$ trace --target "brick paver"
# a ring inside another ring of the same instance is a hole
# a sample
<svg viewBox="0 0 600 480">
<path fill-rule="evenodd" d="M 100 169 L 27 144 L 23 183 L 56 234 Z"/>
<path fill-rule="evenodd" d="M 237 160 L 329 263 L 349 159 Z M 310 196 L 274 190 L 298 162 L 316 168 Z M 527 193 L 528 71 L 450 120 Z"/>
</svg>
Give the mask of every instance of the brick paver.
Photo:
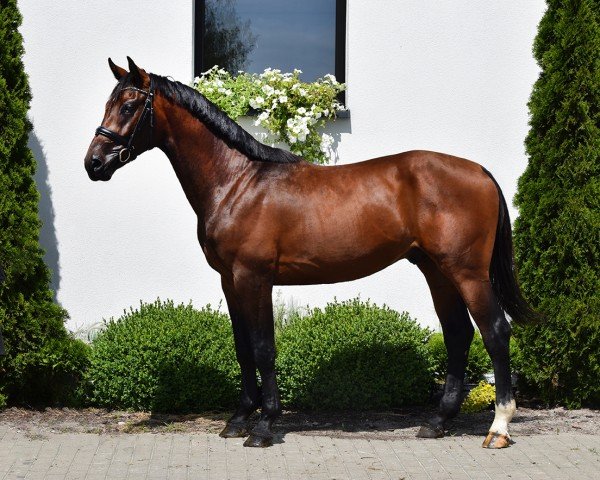
<svg viewBox="0 0 600 480">
<path fill-rule="evenodd" d="M 432 479 L 472 480 L 509 478 L 513 480 L 572 479 L 600 479 L 600 436 L 562 433 L 518 437 L 515 444 L 508 449 L 496 451 L 485 450 L 480 447 L 482 439 L 477 436 L 452 436 L 437 440 L 410 439 L 380 440 L 353 438 L 336 438 L 289 433 L 279 438 L 274 446 L 268 449 L 250 449 L 242 447 L 243 439 L 224 440 L 214 434 L 161 434 L 151 433 L 108 435 L 64 433 L 25 434 L 12 427 L 0 425 L 0 479 L 63 480 L 157 479 L 230 480 L 261 478 L 279 480 L 321 479 L 325 480 Z"/>
</svg>

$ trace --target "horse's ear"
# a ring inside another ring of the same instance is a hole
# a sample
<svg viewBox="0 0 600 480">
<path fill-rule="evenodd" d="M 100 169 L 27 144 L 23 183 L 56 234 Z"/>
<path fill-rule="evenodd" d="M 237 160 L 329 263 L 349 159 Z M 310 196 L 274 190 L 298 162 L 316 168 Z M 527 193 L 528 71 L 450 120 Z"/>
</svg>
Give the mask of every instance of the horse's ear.
<svg viewBox="0 0 600 480">
<path fill-rule="evenodd" d="M 117 81 L 118 80 L 119 80 L 129 73 L 124 69 L 123 68 L 116 65 L 111 59 L 112 58 L 108 58 L 108 60 L 109 66 L 114 75 Z"/>
<path fill-rule="evenodd" d="M 131 58 L 128 55 L 127 58 L 132 79 L 134 85 L 140 88 L 147 88 L 149 81 L 149 77 L 147 73 L 143 69 L 139 68 Z"/>
</svg>

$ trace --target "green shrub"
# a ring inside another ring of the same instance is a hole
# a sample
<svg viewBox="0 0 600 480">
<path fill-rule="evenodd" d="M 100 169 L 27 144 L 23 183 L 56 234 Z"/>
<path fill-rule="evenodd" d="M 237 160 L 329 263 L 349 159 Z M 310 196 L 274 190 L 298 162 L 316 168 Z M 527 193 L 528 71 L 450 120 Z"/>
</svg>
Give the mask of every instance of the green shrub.
<svg viewBox="0 0 600 480">
<path fill-rule="evenodd" d="M 172 301 L 162 302 L 158 300 L 149 304 L 142 303 L 138 310 L 131 310 L 117 320 L 110 320 L 103 331 L 93 340 L 90 366 L 85 375 L 86 394 L 92 404 L 113 408 L 177 412 L 184 412 L 232 408 L 238 399 L 239 369 L 236 360 L 230 321 L 227 315 L 214 310 L 208 306 L 196 311 L 191 305 L 174 305 Z"/>
<path fill-rule="evenodd" d="M 485 373 L 493 372 L 493 368 L 491 360 L 484 345 L 480 333 L 476 331 L 469 351 L 468 364 L 466 370 L 466 380 L 470 383 L 476 383 L 480 381 Z M 444 343 L 443 334 L 440 332 L 436 332 L 429 337 L 428 346 L 433 363 L 433 369 L 435 376 L 438 381 L 444 381 L 447 373 L 447 351 Z M 510 342 L 511 368 L 513 373 L 519 373 L 523 361 L 519 346 L 512 336 Z"/>
<path fill-rule="evenodd" d="M 63 353 L 78 349 L 69 337 L 64 326 L 66 312 L 53 302 L 53 295 L 49 288 L 49 272 L 43 261 L 43 253 L 38 242 L 40 226 L 38 211 L 39 196 L 33 177 L 37 164 L 27 144 L 31 127 L 27 116 L 31 95 L 22 60 L 23 40 L 18 30 L 21 20 L 16 1 L 8 0 L 0 8 L 0 265 L 5 274 L 5 280 L 0 286 L 0 326 L 5 338 L 6 356 L 0 357 L 0 389 L 8 398 L 9 403 L 19 402 L 38 405 L 48 401 L 64 401 L 62 393 L 72 385 L 72 374 L 77 378 L 79 366 L 69 365 L 72 360 L 62 356 L 59 368 L 45 362 L 52 345 L 61 344 Z M 72 361 L 78 363 L 79 355 Z M 41 375 L 45 381 L 37 381 Z"/>
<path fill-rule="evenodd" d="M 582 404 L 600 405 L 600 268 L 600 116 L 600 2 L 596 0 L 567 0 L 548 2 L 548 8 L 540 24 L 534 47 L 534 55 L 541 69 L 529 102 L 531 128 L 525 141 L 529 163 L 519 182 L 515 203 L 521 213 L 515 223 L 515 253 L 524 292 L 534 307 L 545 315 L 545 321 L 533 326 L 515 326 L 514 332 L 522 352 L 521 377 L 547 402 L 576 407 Z"/>
<path fill-rule="evenodd" d="M 76 393 L 83 375 L 89 364 L 90 346 L 81 341 L 70 337 L 48 340 L 41 349 L 20 354 L 15 357 L 15 370 L 24 399 L 36 399 L 36 404 L 65 405 L 77 405 L 79 401 Z"/>
<path fill-rule="evenodd" d="M 386 307 L 381 308 L 356 299 L 351 301 L 330 303 L 322 310 L 316 307 L 305 316 L 292 318 L 287 326 L 280 333 L 277 344 L 278 349 L 277 364 L 279 384 L 283 402 L 287 407 L 317 409 L 379 409 L 424 403 L 429 397 L 433 380 L 429 355 L 426 344 L 429 333 L 428 329 L 423 329 L 405 313 L 400 314 Z"/>
<path fill-rule="evenodd" d="M 493 372 L 493 365 L 485 347 L 480 333 L 476 330 L 469 352 L 468 364 L 466 370 L 466 381 L 470 383 L 476 383 L 481 381 L 484 374 Z M 447 371 L 447 353 L 443 339 L 443 334 L 439 332 L 435 332 L 429 339 L 428 346 L 434 367 L 434 373 L 438 381 L 444 381 Z M 518 343 L 514 337 L 510 337 L 510 350 L 511 372 L 518 375 L 520 374 L 524 360 Z"/>
<path fill-rule="evenodd" d="M 472 389 L 462 403 L 461 408 L 461 412 L 468 413 L 474 413 L 483 411 L 489 409 L 491 405 L 495 403 L 495 387 L 482 380 L 476 387 Z"/>
<path fill-rule="evenodd" d="M 493 369 L 490 357 L 485 348 L 481 335 L 476 331 L 470 347 L 466 375 L 467 381 L 471 383 L 475 383 L 480 381 L 485 373 L 491 372 Z M 448 359 L 447 352 L 442 333 L 436 332 L 429 337 L 428 346 L 433 362 L 435 375 L 438 380 L 444 381 L 446 376 Z"/>
</svg>

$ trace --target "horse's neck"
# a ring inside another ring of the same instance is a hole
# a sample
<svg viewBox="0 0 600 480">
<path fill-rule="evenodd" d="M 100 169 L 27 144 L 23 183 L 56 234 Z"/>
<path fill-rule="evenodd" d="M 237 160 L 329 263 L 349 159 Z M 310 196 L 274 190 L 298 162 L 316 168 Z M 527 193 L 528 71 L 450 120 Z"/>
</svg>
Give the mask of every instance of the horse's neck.
<svg viewBox="0 0 600 480">
<path fill-rule="evenodd" d="M 175 172 L 190 203 L 201 222 L 216 201 L 235 183 L 248 160 L 245 156 L 228 148 L 226 144 L 183 108 L 167 104 L 164 110 L 164 119 L 160 122 L 163 126 L 161 133 L 161 148 L 170 160 Z"/>
</svg>

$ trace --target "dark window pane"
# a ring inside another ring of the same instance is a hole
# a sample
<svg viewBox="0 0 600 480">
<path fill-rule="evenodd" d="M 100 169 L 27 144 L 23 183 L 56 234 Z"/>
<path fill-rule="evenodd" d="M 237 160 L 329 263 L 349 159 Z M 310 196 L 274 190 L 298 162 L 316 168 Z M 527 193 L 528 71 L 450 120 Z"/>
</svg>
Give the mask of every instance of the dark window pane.
<svg viewBox="0 0 600 480">
<path fill-rule="evenodd" d="M 335 50 L 336 0 L 206 0 L 204 51 L 204 68 L 210 68 L 215 63 L 235 74 L 239 70 L 259 73 L 268 67 L 289 71 L 298 68 L 303 71 L 302 78 L 308 82 L 329 73 L 335 73 Z"/>
</svg>

